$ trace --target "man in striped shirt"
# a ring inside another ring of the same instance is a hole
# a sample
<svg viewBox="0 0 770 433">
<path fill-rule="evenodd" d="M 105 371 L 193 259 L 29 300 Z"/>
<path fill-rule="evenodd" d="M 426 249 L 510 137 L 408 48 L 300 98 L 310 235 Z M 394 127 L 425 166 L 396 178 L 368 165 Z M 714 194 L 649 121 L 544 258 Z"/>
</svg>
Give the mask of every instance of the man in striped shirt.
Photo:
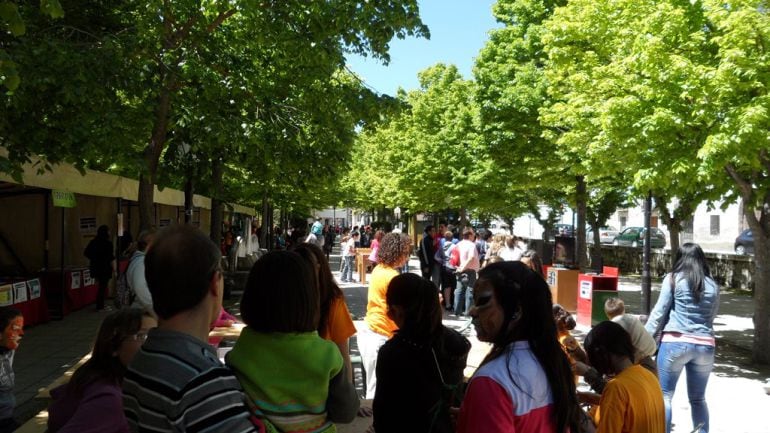
<svg viewBox="0 0 770 433">
<path fill-rule="evenodd" d="M 200 231 L 190 226 L 176 225 L 160 231 L 145 259 L 145 273 L 159 325 L 156 329 L 150 331 L 147 340 L 129 366 L 123 384 L 124 408 L 131 430 L 135 432 L 254 432 L 259 431 L 245 403 L 241 387 L 232 372 L 219 361 L 216 351 L 206 343 L 210 326 L 219 315 L 222 305 L 223 281 L 219 249 Z"/>
</svg>

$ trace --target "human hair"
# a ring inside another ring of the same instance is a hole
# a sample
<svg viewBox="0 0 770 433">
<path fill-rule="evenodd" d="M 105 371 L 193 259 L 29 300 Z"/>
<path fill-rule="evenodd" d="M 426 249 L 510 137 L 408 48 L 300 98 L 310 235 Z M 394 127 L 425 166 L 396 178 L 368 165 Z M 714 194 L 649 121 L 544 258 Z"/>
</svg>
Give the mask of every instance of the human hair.
<svg viewBox="0 0 770 433">
<path fill-rule="evenodd" d="M 317 329 L 320 330 L 326 329 L 328 322 L 330 309 L 335 299 L 344 298 L 344 294 L 337 284 L 325 255 L 321 248 L 314 244 L 304 243 L 299 245 L 293 250 L 304 259 L 311 263 L 311 259 L 318 266 L 316 275 L 319 294 L 320 315 Z"/>
<path fill-rule="evenodd" d="M 356 238 L 360 236 L 360 233 L 357 231 L 353 231 L 350 236 L 353 238 Z"/>
<path fill-rule="evenodd" d="M 405 273 L 394 277 L 389 283 L 386 294 L 386 302 L 389 309 L 396 305 L 403 310 L 403 324 L 397 333 L 417 342 L 432 342 L 441 335 L 442 327 L 442 314 L 435 287 L 431 282 L 415 274 Z"/>
<path fill-rule="evenodd" d="M 617 316 L 621 315 L 625 313 L 625 309 L 624 302 L 622 299 L 615 297 L 611 297 L 606 299 L 604 306 L 604 310 L 608 318 L 612 319 Z"/>
<path fill-rule="evenodd" d="M 150 243 L 152 242 L 157 230 L 153 228 L 149 228 L 141 231 L 137 239 L 137 250 L 141 251 L 145 251 Z"/>
<path fill-rule="evenodd" d="M 411 240 L 407 235 L 400 233 L 389 233 L 384 235 L 380 242 L 380 246 L 378 252 L 378 260 L 380 264 L 393 268 L 399 265 L 401 261 L 411 253 Z"/>
<path fill-rule="evenodd" d="M 379 242 L 385 234 L 383 230 L 377 229 L 379 230 L 376 230 L 373 236 L 373 239 L 375 239 Z"/>
<path fill-rule="evenodd" d="M 496 263 L 504 261 L 504 260 L 501 256 L 497 255 L 491 255 L 493 256 L 488 256 L 485 258 L 485 262 L 484 266 L 486 266 L 493 263 Z"/>
<path fill-rule="evenodd" d="M 704 252 L 698 244 L 689 242 L 680 246 L 677 251 L 673 268 L 670 276 L 672 287 L 674 287 L 677 274 L 682 278 L 686 280 L 696 302 L 699 302 L 704 291 L 705 281 L 707 277 L 711 277 L 710 270 Z"/>
<path fill-rule="evenodd" d="M 318 330 L 319 314 L 319 292 L 316 285 L 315 271 L 309 262 L 293 251 L 273 251 L 266 254 L 256 261 L 249 274 L 241 301 L 240 308 L 242 319 L 253 330 L 265 333 L 299 333 Z"/>
<path fill-rule="evenodd" d="M 465 228 L 462 232 L 462 235 L 463 239 L 470 239 L 474 234 L 474 233 L 473 229 L 469 228 Z"/>
<path fill-rule="evenodd" d="M 535 271 L 539 276 L 544 276 L 543 269 L 543 265 L 542 260 L 539 255 L 535 250 L 529 249 L 522 253 L 521 258 L 524 259 L 528 259 L 528 263 L 529 267 Z"/>
<path fill-rule="evenodd" d="M 425 226 L 424 230 L 425 232 L 429 232 L 429 231 L 433 230 L 434 226 L 429 224 L 430 225 Z"/>
<path fill-rule="evenodd" d="M 523 263 L 514 261 L 506 261 L 491 264 L 480 270 L 477 285 L 484 280 L 493 287 L 495 297 L 503 310 L 503 323 L 490 351 L 483 361 L 482 365 L 502 356 L 512 357 L 513 351 L 507 349 L 510 344 L 516 341 L 527 341 L 532 352 L 546 375 L 552 394 L 554 411 L 553 416 L 558 432 L 577 431 L 578 411 L 573 374 L 568 360 L 557 338 L 556 324 L 553 318 L 551 293 L 544 279 L 536 274 Z M 516 326 L 510 326 L 513 315 L 517 316 Z M 508 375 L 514 383 L 512 374 L 509 369 Z"/>
<path fill-rule="evenodd" d="M 450 241 L 453 239 L 453 233 L 450 231 L 445 231 L 443 235 L 445 240 Z"/>
<path fill-rule="evenodd" d="M 106 225 L 100 225 L 97 230 L 97 232 L 96 237 L 99 238 L 107 240 L 109 239 L 109 227 Z"/>
<path fill-rule="evenodd" d="M 179 224 L 167 227 L 159 231 L 145 258 L 145 275 L 153 301 L 153 307 L 157 315 L 162 319 L 167 319 L 181 312 L 193 309 L 205 298 L 211 282 L 217 272 L 221 272 L 221 251 L 203 232 L 192 226 Z"/>
<path fill-rule="evenodd" d="M 74 372 L 68 385 L 70 392 L 76 396 L 81 396 L 86 386 L 95 381 L 103 381 L 120 384 L 126 371 L 126 367 L 115 354 L 126 339 L 136 334 L 141 329 L 143 317 L 154 318 L 149 311 L 139 308 L 124 308 L 113 312 L 104 318 L 97 333 L 91 353 L 91 357 L 80 367 Z"/>
<path fill-rule="evenodd" d="M 6 328 L 15 318 L 23 315 L 20 311 L 14 308 L 10 307 L 4 307 L 0 309 L 0 332 Z"/>
<path fill-rule="evenodd" d="M 505 243 L 506 247 L 510 248 L 514 248 L 515 246 L 515 237 L 510 235 L 505 237 Z"/>
<path fill-rule="evenodd" d="M 608 355 L 613 354 L 619 356 L 626 357 L 633 363 L 635 350 L 629 334 L 621 325 L 611 321 L 603 321 L 592 328 L 585 339 L 584 344 L 590 363 L 602 374 L 614 373 L 610 364 Z"/>
<path fill-rule="evenodd" d="M 492 237 L 492 233 L 488 230 L 483 230 L 483 231 L 481 236 L 484 241 L 489 241 Z"/>
</svg>

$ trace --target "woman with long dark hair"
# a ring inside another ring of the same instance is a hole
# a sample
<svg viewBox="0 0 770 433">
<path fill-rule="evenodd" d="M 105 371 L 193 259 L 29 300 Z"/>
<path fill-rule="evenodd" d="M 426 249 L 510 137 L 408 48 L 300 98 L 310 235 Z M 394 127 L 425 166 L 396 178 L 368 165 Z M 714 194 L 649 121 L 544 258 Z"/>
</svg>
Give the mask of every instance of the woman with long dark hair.
<svg viewBox="0 0 770 433">
<path fill-rule="evenodd" d="M 320 315 L 318 327 L 318 333 L 324 339 L 332 341 L 338 346 L 352 383 L 352 369 L 349 351 L 349 339 L 357 332 L 346 304 L 344 294 L 335 281 L 328 262 L 321 248 L 313 244 L 301 243 L 293 250 L 311 264 L 317 272 L 317 284 L 320 300 Z"/>
<path fill-rule="evenodd" d="M 394 277 L 389 284 L 386 296 L 388 315 L 399 328 L 395 335 L 380 348 L 377 360 L 376 373 L 378 380 L 373 403 L 375 432 L 381 433 L 411 431 L 445 433 L 453 432 L 449 409 L 457 399 L 470 346 L 469 341 L 459 333 L 442 325 L 442 311 L 435 286 L 429 281 L 415 274 L 408 273 Z M 405 427 L 404 420 L 409 420 L 409 428 Z"/>
<path fill-rule="evenodd" d="M 663 392 L 666 414 L 666 433 L 671 431 L 671 403 L 678 379 L 683 369 L 687 370 L 687 386 L 694 428 L 701 424 L 700 432 L 709 432 L 709 413 L 705 398 L 705 392 L 709 377 L 714 365 L 715 341 L 713 326 L 713 320 L 717 313 L 719 301 L 719 286 L 711 277 L 705 255 L 699 245 L 692 243 L 684 243 L 677 252 L 673 269 L 663 280 L 660 295 L 645 327 L 647 331 L 655 337 L 660 336 L 660 344 L 657 357 L 658 375 Z"/>
<path fill-rule="evenodd" d="M 123 400 L 121 386 L 127 366 L 146 339 L 148 330 L 158 325 L 155 319 L 148 311 L 138 308 L 125 308 L 112 313 L 105 318 L 99 329 L 90 359 L 74 372 L 70 382 L 51 391 L 52 401 L 49 407 L 48 432 L 78 432 L 127 433 L 129 429 L 123 410 Z"/>
<path fill-rule="evenodd" d="M 553 319 L 551 293 L 544 279 L 520 262 L 500 262 L 490 264 L 481 270 L 474 288 L 474 304 L 470 312 L 479 340 L 492 343 L 492 348 L 470 381 L 459 413 L 457 433 L 476 432 L 577 432 L 580 417 L 571 367 L 557 339 L 556 325 Z"/>
</svg>

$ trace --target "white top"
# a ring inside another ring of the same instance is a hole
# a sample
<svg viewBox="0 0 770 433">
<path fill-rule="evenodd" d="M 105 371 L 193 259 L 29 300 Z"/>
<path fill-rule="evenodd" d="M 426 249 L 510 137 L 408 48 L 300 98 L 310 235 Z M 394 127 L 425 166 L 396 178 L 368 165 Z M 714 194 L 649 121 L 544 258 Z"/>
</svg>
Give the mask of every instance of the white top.
<svg viewBox="0 0 770 433">
<path fill-rule="evenodd" d="M 632 343 L 635 349 L 635 361 L 638 362 L 645 357 L 654 355 L 657 348 L 657 344 L 651 335 L 646 330 L 644 326 L 636 316 L 629 314 L 623 314 L 613 317 L 612 321 L 619 324 L 627 331 L 631 338 Z"/>
<path fill-rule="evenodd" d="M 505 261 L 519 261 L 524 251 L 517 247 L 512 248 L 504 247 L 499 250 L 498 255 Z"/>
<path fill-rule="evenodd" d="M 129 286 L 137 296 L 131 306 L 143 308 L 151 312 L 153 311 L 153 301 L 145 277 L 145 252 L 140 251 L 136 251 L 132 257 L 126 272 L 126 275 Z"/>
</svg>

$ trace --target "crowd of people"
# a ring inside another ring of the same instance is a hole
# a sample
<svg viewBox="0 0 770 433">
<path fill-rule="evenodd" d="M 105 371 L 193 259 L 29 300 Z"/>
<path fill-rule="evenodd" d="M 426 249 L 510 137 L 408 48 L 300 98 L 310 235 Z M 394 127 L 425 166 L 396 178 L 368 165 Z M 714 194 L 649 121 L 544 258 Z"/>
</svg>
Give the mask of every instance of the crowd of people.
<svg viewBox="0 0 770 433">
<path fill-rule="evenodd" d="M 240 319 L 246 325 L 223 363 L 208 336 L 214 324 L 233 323 L 222 308 L 223 276 L 221 250 L 202 232 L 190 226 L 178 225 L 140 234 L 138 249 L 129 268 L 141 266 L 143 281 L 130 284 L 146 288 L 149 298 L 109 314 L 99 328 L 90 359 L 76 371 L 68 383 L 52 391 L 48 425 L 49 432 L 205 431 L 210 432 L 330 432 L 359 416 L 373 416 L 370 431 L 381 432 L 671 432 L 671 399 L 679 376 L 685 368 L 695 430 L 709 432 L 705 389 L 714 360 L 713 320 L 718 308 L 719 288 L 710 276 L 703 251 L 696 244 L 684 244 L 677 253 L 672 272 L 664 279 L 660 296 L 645 326 L 625 310 L 622 300 L 611 297 L 604 306 L 609 319 L 591 329 L 582 347 L 569 333 L 576 326 L 568 311 L 553 303 L 539 257 L 514 238 L 479 236 L 470 228 L 461 231 L 458 240 L 446 226 L 427 227 L 418 250 L 423 276 L 403 271 L 413 251 L 412 239 L 403 233 L 370 232 L 372 272 L 363 327 L 357 332 L 319 237 L 325 239 L 322 226 L 289 250 L 276 250 L 263 255 L 251 268 L 240 304 Z M 13 309 L 0 309 L 0 325 L 4 328 L 0 355 L 0 432 L 12 431 L 13 354 L 23 333 L 23 317 Z M 478 339 L 491 344 L 491 349 L 467 383 L 463 375 L 471 345 L 466 337 L 442 324 L 443 308 L 470 317 Z M 372 399 L 372 411 L 363 407 L 356 391 L 350 353 L 350 338 L 356 335 L 365 375 L 365 399 Z M 342 232 L 343 259 L 362 244 L 360 231 Z M 583 376 L 594 392 L 577 392 L 577 376 Z M 349 278 L 349 260 L 343 260 L 342 282 Z"/>
</svg>

